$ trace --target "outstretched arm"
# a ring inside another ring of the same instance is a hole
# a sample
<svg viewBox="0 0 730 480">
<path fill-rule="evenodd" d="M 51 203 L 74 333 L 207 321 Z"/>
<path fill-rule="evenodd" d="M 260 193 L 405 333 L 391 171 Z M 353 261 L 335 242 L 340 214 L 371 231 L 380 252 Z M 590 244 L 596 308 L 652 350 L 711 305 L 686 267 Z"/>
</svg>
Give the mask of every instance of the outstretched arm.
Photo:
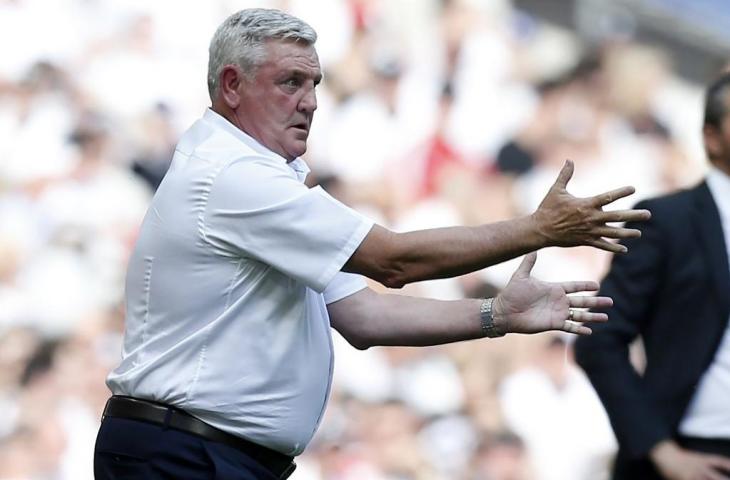
<svg viewBox="0 0 730 480">
<path fill-rule="evenodd" d="M 366 289 L 327 306 L 331 323 L 354 347 L 362 349 L 377 345 L 423 346 L 441 344 L 483 337 L 480 315 L 481 299 L 468 299 L 453 301 L 444 301 L 378 293 Z M 522 262 L 503 291 L 495 299 L 493 305 L 493 315 L 497 329 L 504 333 L 535 333 L 551 330 L 562 330 L 580 334 L 590 334 L 591 329 L 573 322 L 565 322 L 569 317 L 569 309 L 580 308 L 607 307 L 611 305 L 611 299 L 606 297 L 567 296 L 571 293 L 598 290 L 597 282 L 568 282 L 554 283 L 544 282 L 531 277 L 530 272 L 536 260 L 536 253 L 530 253 Z M 575 310 L 572 318 L 578 322 L 601 322 L 607 319 L 606 314 Z"/>
<path fill-rule="evenodd" d="M 635 193 L 633 187 L 624 187 L 589 198 L 576 198 L 565 190 L 575 168 L 569 160 L 536 211 L 530 216 L 474 227 L 453 227 L 402 233 L 396 233 L 376 225 L 369 233 L 344 267 L 344 271 L 363 274 L 389 287 L 399 288 L 408 283 L 431 279 L 457 276 L 487 267 L 541 248 L 551 246 L 564 247 L 586 245 L 614 252 L 624 252 L 625 246 L 605 240 L 640 237 L 640 230 L 607 225 L 611 222 L 642 221 L 651 217 L 647 210 L 604 211 L 603 207 L 619 199 Z"/>
</svg>

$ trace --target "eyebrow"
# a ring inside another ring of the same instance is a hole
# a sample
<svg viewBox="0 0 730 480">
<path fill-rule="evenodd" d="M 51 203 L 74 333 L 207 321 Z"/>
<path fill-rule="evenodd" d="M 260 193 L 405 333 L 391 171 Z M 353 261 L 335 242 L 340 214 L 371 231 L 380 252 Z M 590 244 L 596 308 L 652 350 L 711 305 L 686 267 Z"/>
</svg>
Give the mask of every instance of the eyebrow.
<svg viewBox="0 0 730 480">
<path fill-rule="evenodd" d="M 286 75 L 287 77 L 292 76 L 297 76 L 301 77 L 310 78 L 309 73 L 305 70 L 297 68 L 292 68 Z M 317 85 L 323 80 L 323 73 L 320 72 L 318 75 L 313 78 L 314 84 Z"/>
</svg>

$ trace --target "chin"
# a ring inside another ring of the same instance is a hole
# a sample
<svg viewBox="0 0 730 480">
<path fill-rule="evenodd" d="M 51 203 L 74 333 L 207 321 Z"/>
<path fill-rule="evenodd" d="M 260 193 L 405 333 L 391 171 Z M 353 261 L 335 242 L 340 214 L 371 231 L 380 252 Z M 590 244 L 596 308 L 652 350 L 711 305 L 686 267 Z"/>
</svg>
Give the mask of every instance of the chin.
<svg viewBox="0 0 730 480">
<path fill-rule="evenodd" d="M 289 158 L 289 161 L 293 160 L 298 157 L 302 156 L 307 150 L 306 144 L 301 145 L 294 145 L 287 149 L 287 153 Z"/>
</svg>

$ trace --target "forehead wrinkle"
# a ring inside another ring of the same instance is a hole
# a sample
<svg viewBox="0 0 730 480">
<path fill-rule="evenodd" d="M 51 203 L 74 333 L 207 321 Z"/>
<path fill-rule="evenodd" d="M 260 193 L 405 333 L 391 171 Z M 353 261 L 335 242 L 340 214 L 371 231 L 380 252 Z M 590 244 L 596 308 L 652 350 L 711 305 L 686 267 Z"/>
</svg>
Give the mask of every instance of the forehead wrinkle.
<svg viewBox="0 0 730 480">
<path fill-rule="evenodd" d="M 320 71 L 320 65 L 316 54 L 311 57 L 307 55 L 303 55 L 298 52 L 290 56 L 284 57 L 285 59 L 290 61 L 293 64 L 291 68 L 305 70 L 316 71 Z"/>
</svg>

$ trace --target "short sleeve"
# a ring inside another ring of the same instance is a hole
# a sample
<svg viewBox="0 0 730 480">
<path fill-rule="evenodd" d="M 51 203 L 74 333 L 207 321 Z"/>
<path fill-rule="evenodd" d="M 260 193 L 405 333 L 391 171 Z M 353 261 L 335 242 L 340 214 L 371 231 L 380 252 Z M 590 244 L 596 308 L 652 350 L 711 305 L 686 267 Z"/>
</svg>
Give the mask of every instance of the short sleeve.
<svg viewBox="0 0 730 480">
<path fill-rule="evenodd" d="M 330 304 L 347 297 L 367 287 L 367 284 L 365 280 L 362 276 L 355 274 L 343 272 L 338 272 L 326 288 L 323 293 L 324 300 L 326 304 Z"/>
<path fill-rule="evenodd" d="M 309 188 L 301 183 L 287 165 L 271 159 L 254 157 L 238 160 L 223 168 L 213 180 L 202 223 L 203 238 L 222 254 L 251 257 L 269 265 L 321 293 L 358 247 L 372 227 L 373 222 L 335 199 L 319 187 Z"/>
</svg>

